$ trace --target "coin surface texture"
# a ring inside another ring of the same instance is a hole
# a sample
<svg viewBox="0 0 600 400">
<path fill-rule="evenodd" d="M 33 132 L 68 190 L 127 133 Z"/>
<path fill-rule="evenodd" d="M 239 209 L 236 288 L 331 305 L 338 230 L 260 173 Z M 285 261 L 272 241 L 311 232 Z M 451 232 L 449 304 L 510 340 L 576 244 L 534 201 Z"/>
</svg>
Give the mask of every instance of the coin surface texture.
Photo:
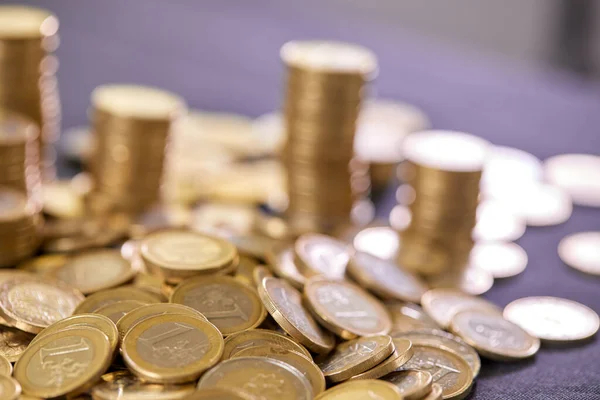
<svg viewBox="0 0 600 400">
<path fill-rule="evenodd" d="M 142 301 L 136 300 L 124 300 L 114 303 L 108 304 L 94 311 L 94 313 L 106 316 L 114 323 L 116 324 L 120 318 L 133 310 L 142 306 L 147 305 L 147 303 Z"/>
<path fill-rule="evenodd" d="M 0 325 L 0 355 L 6 358 L 10 362 L 16 362 L 25 349 L 27 348 L 34 337 L 33 335 L 10 327 Z"/>
<path fill-rule="evenodd" d="M 397 400 L 402 400 L 401 394 L 398 388 L 391 383 L 380 380 L 370 379 L 365 380 L 349 381 L 333 387 L 320 395 L 314 400 L 362 400 L 366 399 Z"/>
<path fill-rule="evenodd" d="M 104 306 L 121 301 L 128 300 L 136 300 L 148 303 L 161 303 L 161 297 L 132 286 L 129 287 L 125 286 L 117 288 L 100 291 L 92 294 L 85 298 L 85 300 L 79 304 L 75 310 L 74 314 L 92 313 Z"/>
<path fill-rule="evenodd" d="M 382 380 L 392 383 L 400 390 L 404 400 L 420 400 L 430 392 L 431 390 L 433 380 L 432 376 L 429 372 L 421 370 L 403 370 L 399 371 L 393 372 L 383 377 Z"/>
<path fill-rule="evenodd" d="M 433 289 L 425 293 L 421 301 L 423 309 L 443 328 L 448 328 L 452 318 L 455 314 L 463 310 L 478 309 L 489 311 L 496 311 L 499 315 L 502 311 L 498 307 L 484 299 L 463 293 L 461 291 L 449 289 Z"/>
<path fill-rule="evenodd" d="M 322 275 L 332 279 L 343 279 L 349 259 L 347 247 L 343 242 L 328 236 L 319 234 L 305 234 L 297 239 L 294 246 L 296 265 L 304 275 L 309 276 Z"/>
<path fill-rule="evenodd" d="M 543 340 L 557 342 L 566 342 L 584 340 L 593 336 L 599 330 L 600 322 L 597 313 L 588 307 L 575 301 L 554 297 L 539 296 L 541 297 L 528 297 L 515 300 L 506 306 L 503 314 L 506 319 L 518 325 L 532 335 Z"/>
<path fill-rule="evenodd" d="M 254 347 L 268 347 L 297 352 L 312 360 L 310 352 L 304 347 L 284 334 L 273 331 L 262 329 L 252 329 L 227 336 L 224 342 L 224 349 L 222 359 L 228 359 L 234 356 L 241 351 L 247 348 Z"/>
<path fill-rule="evenodd" d="M 0 375 L 0 395 L 3 400 L 13 400 L 22 399 L 21 394 L 22 391 L 21 386 L 18 381 L 12 378 L 8 375 Z"/>
<path fill-rule="evenodd" d="M 105 374 L 102 377 L 102 382 L 94 386 L 90 391 L 91 395 L 94 400 L 138 400 L 142 399 L 165 400 L 175 400 L 187 398 L 195 391 L 195 385 L 191 384 L 177 385 L 173 384 L 169 385 L 163 385 L 143 382 L 129 371 L 118 371 Z"/>
<path fill-rule="evenodd" d="M 485 242 L 476 244 L 472 250 L 470 260 L 470 268 L 477 268 L 485 270 L 490 273 L 495 278 L 505 278 L 517 275 L 524 271 L 527 265 L 528 259 L 527 254 L 523 248 L 515 243 L 507 242 Z"/>
<path fill-rule="evenodd" d="M 559 256 L 564 263 L 582 272 L 594 275 L 600 275 L 600 231 L 594 232 L 583 232 L 570 235 L 564 238 L 559 242 L 558 249 Z"/>
<path fill-rule="evenodd" d="M 394 339 L 395 350 L 390 356 L 370 369 L 362 373 L 353 376 L 348 380 L 376 379 L 380 378 L 396 370 L 406 364 L 410 360 L 413 355 L 412 343 L 406 339 Z"/>
</svg>

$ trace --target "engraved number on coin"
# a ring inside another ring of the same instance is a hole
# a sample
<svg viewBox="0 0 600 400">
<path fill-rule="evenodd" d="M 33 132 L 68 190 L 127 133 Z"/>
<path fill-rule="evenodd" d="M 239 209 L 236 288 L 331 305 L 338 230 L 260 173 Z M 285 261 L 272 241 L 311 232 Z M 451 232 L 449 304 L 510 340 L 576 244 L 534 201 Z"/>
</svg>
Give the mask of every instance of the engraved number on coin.
<svg viewBox="0 0 600 400">
<path fill-rule="evenodd" d="M 89 363 L 85 362 L 79 362 L 70 356 L 82 352 L 88 351 L 90 347 L 82 337 L 79 342 L 51 348 L 42 347 L 40 350 L 40 360 L 42 369 L 49 372 L 49 377 L 47 384 L 56 386 L 60 386 L 66 379 L 74 379 L 83 373 L 86 369 Z"/>
</svg>

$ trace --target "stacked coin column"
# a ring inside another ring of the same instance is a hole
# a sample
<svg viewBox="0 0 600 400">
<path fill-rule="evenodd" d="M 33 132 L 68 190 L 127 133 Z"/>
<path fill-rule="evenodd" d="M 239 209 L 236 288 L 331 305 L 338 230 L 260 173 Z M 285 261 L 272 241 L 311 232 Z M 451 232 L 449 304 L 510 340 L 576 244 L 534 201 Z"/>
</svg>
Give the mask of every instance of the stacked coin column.
<svg viewBox="0 0 600 400">
<path fill-rule="evenodd" d="M 281 56 L 287 67 L 287 81 L 284 111 L 288 141 L 282 155 L 286 167 L 289 202 L 286 216 L 292 232 L 298 234 L 304 232 L 329 232 L 337 226 L 348 222 L 354 201 L 364 195 L 369 186 L 364 184 L 365 176 L 368 183 L 368 171 L 353 159 L 353 147 L 356 121 L 367 81 L 375 75 L 377 69 L 376 58 L 370 51 L 361 47 L 343 43 L 316 42 L 289 42 L 282 47 Z"/>
<path fill-rule="evenodd" d="M 91 96 L 93 127 L 97 147 L 91 163 L 91 171 L 94 181 L 94 189 L 90 199 L 90 206 L 95 212 L 120 211 L 134 214 L 142 211 L 158 201 L 160 196 L 160 187 L 166 150 L 171 129 L 179 117 L 183 115 L 186 109 L 183 99 L 171 93 L 155 88 L 130 85 L 105 85 L 95 89 Z"/>
<path fill-rule="evenodd" d="M 408 135 L 403 146 L 406 159 L 402 166 L 401 176 L 414 190 L 415 195 L 414 200 L 410 205 L 411 219 L 409 226 L 402 233 L 402 244 L 399 257 L 403 266 L 423 275 L 434 277 L 444 277 L 449 284 L 454 279 L 458 280 L 467 265 L 470 251 L 473 245 L 472 232 L 476 222 L 476 211 L 479 195 L 479 184 L 486 156 L 488 144 L 485 140 L 464 133 L 447 131 L 427 131 Z"/>
<path fill-rule="evenodd" d="M 55 176 L 54 163 L 56 155 L 51 144 L 57 140 L 60 133 L 61 110 L 56 75 L 58 63 L 55 57 L 51 53 L 58 47 L 58 19 L 46 10 L 25 6 L 5 5 L 0 7 L 0 107 L 20 113 L 32 119 L 39 127 L 41 133 L 38 138 L 42 160 L 42 170 L 45 178 L 51 178 Z"/>
</svg>

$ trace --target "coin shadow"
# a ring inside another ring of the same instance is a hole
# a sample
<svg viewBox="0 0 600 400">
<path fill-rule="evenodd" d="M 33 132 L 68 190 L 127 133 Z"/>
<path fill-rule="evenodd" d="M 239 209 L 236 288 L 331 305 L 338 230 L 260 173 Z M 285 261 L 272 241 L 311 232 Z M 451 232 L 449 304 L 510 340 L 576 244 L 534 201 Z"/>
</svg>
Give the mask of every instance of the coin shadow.
<svg viewBox="0 0 600 400">
<path fill-rule="evenodd" d="M 501 375 L 505 375 L 510 373 L 517 372 L 521 370 L 529 367 L 535 363 L 535 357 L 524 359 L 525 360 L 506 362 L 500 362 L 487 359 L 483 358 L 481 359 L 482 365 L 479 375 L 480 378 L 490 378 Z"/>
</svg>

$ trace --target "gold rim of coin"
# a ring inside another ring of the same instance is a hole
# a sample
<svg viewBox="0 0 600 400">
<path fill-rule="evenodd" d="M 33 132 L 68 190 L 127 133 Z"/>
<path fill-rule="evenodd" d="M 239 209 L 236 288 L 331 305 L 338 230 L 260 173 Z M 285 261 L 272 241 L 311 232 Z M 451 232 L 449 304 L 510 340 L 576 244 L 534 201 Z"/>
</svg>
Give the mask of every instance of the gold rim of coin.
<svg viewBox="0 0 600 400">
<path fill-rule="evenodd" d="M 313 276 L 325 276 L 332 279 L 343 279 L 349 259 L 348 246 L 344 243 L 332 237 L 320 234 L 304 234 L 297 239 L 294 245 L 294 260 L 297 267 L 302 274 L 308 277 Z"/>
<path fill-rule="evenodd" d="M 74 314 L 92 313 L 105 305 L 125 300 L 137 300 L 149 303 L 161 303 L 161 298 L 155 294 L 148 292 L 132 286 L 125 286 L 123 287 L 115 288 L 97 292 L 89 296 L 75 309 Z"/>
<path fill-rule="evenodd" d="M 377 365 L 362 373 L 349 378 L 349 381 L 367 379 L 378 379 L 390 373 L 406 364 L 410 360 L 413 355 L 412 343 L 407 339 L 393 339 L 395 350 L 389 357 Z"/>
<path fill-rule="evenodd" d="M 10 361 L 5 357 L 1 355 L 0 356 L 0 375 L 8 376 L 12 376 L 13 367 Z"/>
<path fill-rule="evenodd" d="M 258 327 L 266 317 L 267 313 L 256 291 L 251 287 L 230 276 L 208 276 L 189 279 L 179 284 L 170 295 L 170 302 L 189 306 L 203 314 L 206 319 L 212 323 L 226 336 L 242 331 Z"/>
<path fill-rule="evenodd" d="M 501 312 L 500 308 L 483 298 L 470 295 L 458 290 L 452 289 L 441 289 L 432 289 L 425 293 L 421 300 L 421 304 L 426 313 L 441 327 L 447 329 L 450 325 L 451 320 L 454 315 L 460 311 L 468 309 L 479 309 L 486 310 L 500 314 Z"/>
<path fill-rule="evenodd" d="M 170 400 L 187 399 L 195 390 L 195 384 L 169 385 L 163 385 L 143 382 L 128 370 L 107 373 L 102 376 L 102 382 L 94 386 L 89 392 L 94 400 L 114 400 L 139 399 Z"/>
<path fill-rule="evenodd" d="M 301 274 L 296 265 L 294 259 L 294 250 L 292 246 L 286 244 L 286 245 L 273 246 L 266 254 L 266 258 L 273 271 L 278 277 L 286 279 L 297 289 L 302 290 L 307 279 L 304 275 Z"/>
<path fill-rule="evenodd" d="M 356 285 L 346 281 L 330 280 L 317 277 L 309 279 L 304 288 L 304 293 L 306 300 L 306 304 L 316 319 L 328 329 L 344 339 L 352 339 L 360 336 L 383 335 L 388 334 L 392 327 L 391 317 L 382 303 L 366 291 Z M 364 324 L 364 318 L 370 318 L 371 324 Z"/>
<path fill-rule="evenodd" d="M 75 395 L 83 392 L 97 381 L 109 366 L 112 359 L 112 353 L 108 337 L 101 331 L 92 327 L 82 326 L 45 336 L 27 349 L 16 364 L 14 370 L 14 376 L 22 386 L 25 394 L 46 398 L 58 397 L 66 394 Z M 77 359 L 84 367 L 79 374 L 61 374 L 62 380 L 55 382 L 56 377 L 43 368 L 44 361 L 52 359 L 54 363 L 59 365 L 65 360 L 69 360 L 73 351 L 78 353 Z"/>
<path fill-rule="evenodd" d="M 135 276 L 135 272 L 132 268 L 130 263 L 122 257 L 119 250 L 109 249 L 99 249 L 86 251 L 72 256 L 66 263 L 54 270 L 53 275 L 57 278 L 81 291 L 84 294 L 90 294 L 99 291 L 122 285 L 131 280 Z"/>
<path fill-rule="evenodd" d="M 399 371 L 395 371 L 383 377 L 382 380 L 392 383 L 400 389 L 404 400 L 422 400 L 432 389 L 433 378 L 430 372 L 419 370 L 403 370 Z"/>
<path fill-rule="evenodd" d="M 122 352 L 125 363 L 135 375 L 148 382 L 165 383 L 179 383 L 192 381 L 196 379 L 205 371 L 217 363 L 221 357 L 224 346 L 222 335 L 214 325 L 204 319 L 191 316 L 178 314 L 179 315 L 161 315 L 150 317 L 136 324 L 125 336 L 122 343 Z M 180 340 L 169 344 L 168 340 L 183 335 Z M 154 364 L 160 360 L 167 363 L 163 366 Z M 158 341 L 162 342 L 161 346 L 155 347 Z"/>
<path fill-rule="evenodd" d="M 366 371 L 380 363 L 392 354 L 395 350 L 395 346 L 391 337 L 386 335 L 376 335 L 378 336 L 363 337 L 343 342 L 337 345 L 333 352 L 320 360 L 318 364 L 328 381 L 335 383 L 344 381 L 355 375 L 359 374 Z"/>
<path fill-rule="evenodd" d="M 259 346 L 263 346 L 276 347 L 292 351 L 298 352 L 308 358 L 312 359 L 310 352 L 300 344 L 296 342 L 289 337 L 277 332 L 263 329 L 254 329 L 234 334 L 227 337 L 224 342 L 224 349 L 222 359 L 228 359 L 232 357 L 240 351 L 248 347 Z M 240 349 L 236 350 L 239 345 Z"/>
<path fill-rule="evenodd" d="M 108 317 L 112 322 L 116 324 L 120 318 L 126 315 L 133 310 L 148 304 L 149 303 L 137 300 L 123 300 L 118 302 L 105 305 L 101 307 L 94 311 L 94 313 Z"/>
<path fill-rule="evenodd" d="M 18 269 L 42 275 L 51 274 L 58 268 L 64 265 L 68 260 L 70 256 L 63 254 L 46 254 L 44 255 L 38 256 L 25 261 L 21 263 L 17 266 Z"/>
<path fill-rule="evenodd" d="M 329 389 L 314 399 L 315 400 L 336 400 L 340 399 L 349 400 L 362 400 L 366 398 L 377 396 L 375 398 L 383 400 L 402 400 L 401 394 L 398 388 L 394 385 L 385 381 L 373 379 L 364 379 L 366 380 L 351 381 L 345 382 Z"/>
<path fill-rule="evenodd" d="M 21 399 L 22 388 L 20 384 L 17 380 L 12 378 L 8 375 L 0 375 L 0 392 L 3 400 L 14 400 Z"/>
<path fill-rule="evenodd" d="M 19 359 L 21 355 L 31 343 L 33 339 L 37 337 L 32 334 L 13 328 L 6 326 L 2 326 L 0 323 L 0 354 L 10 362 L 15 362 Z"/>
<path fill-rule="evenodd" d="M 278 278 L 264 278 L 258 289 L 259 295 L 266 309 L 273 318 L 283 329 L 287 333 L 310 350 L 318 354 L 327 353 L 335 346 L 335 340 L 333 336 L 330 332 L 322 330 L 312 316 L 309 311 L 305 309 L 302 303 L 302 295 L 286 281 Z"/>
</svg>

